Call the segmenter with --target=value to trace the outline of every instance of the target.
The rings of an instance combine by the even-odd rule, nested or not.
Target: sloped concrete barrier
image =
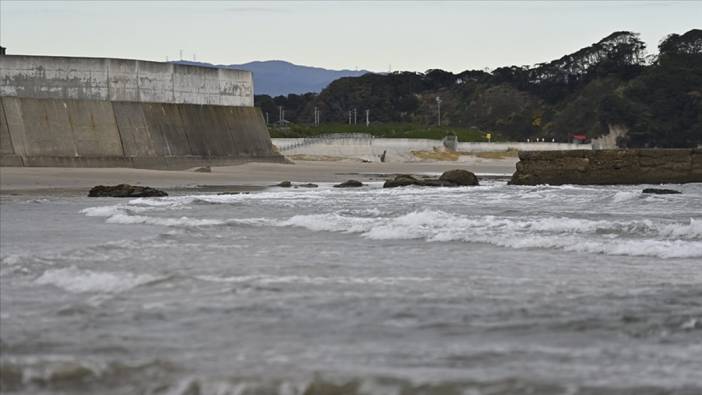
[[[183,169],[198,166],[231,164],[254,160],[265,161],[285,161],[281,155],[273,151],[268,132],[259,110],[253,107],[238,107],[173,103],[116,102],[92,100],[49,99],[2,97],[0,101],[0,148],[2,155],[2,166],[108,167],[129,167],[163,169]]]
[[[702,149],[629,149],[627,150],[599,150],[553,151],[520,151],[517,170],[513,175],[510,183],[514,185],[529,185],[548,184],[552,185],[577,184],[607,185],[612,184],[646,184],[702,182]]]

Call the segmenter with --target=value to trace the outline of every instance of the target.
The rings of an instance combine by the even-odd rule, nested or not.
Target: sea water
[[[494,179],[477,187],[384,189],[377,182],[358,189],[337,189],[326,183],[315,189],[273,188],[246,194],[184,194],[161,198],[121,199],[3,197],[1,202],[0,325],[0,382],[3,392],[25,393],[176,394],[416,394],[702,394],[702,184],[675,185],[680,195],[642,195],[642,186],[512,186]]]

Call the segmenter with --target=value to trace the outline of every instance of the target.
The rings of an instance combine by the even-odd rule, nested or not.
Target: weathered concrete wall
[[[549,184],[553,185],[572,184],[650,184],[702,182],[702,149],[632,149],[630,150],[589,150],[567,151],[523,151],[519,153],[520,162],[517,163],[517,169],[510,182],[516,185],[528,185]]]
[[[179,169],[208,164],[228,164],[251,160],[284,161],[283,157],[273,151],[271,142],[260,111],[253,107],[232,107],[228,106],[162,103],[113,102],[96,100],[44,99],[13,97],[0,97],[0,145],[3,166],[70,166],[164,168]]]
[[[0,57],[0,96],[63,99],[199,104],[253,107],[253,81],[251,72],[240,70],[210,68],[126,59],[92,58],[6,55]]]
[[[386,153],[386,161],[409,161],[418,160],[411,151],[431,151],[435,149],[443,149],[442,140],[393,138],[319,138],[316,142],[312,139],[294,138],[272,138],[273,143],[286,155],[321,155],[357,158],[372,161],[378,161],[381,154]],[[569,150],[590,148],[590,145],[584,145],[564,143],[528,143],[524,142],[476,143],[460,142],[457,146],[457,151],[464,152],[485,152],[506,151],[510,149],[519,150]]]

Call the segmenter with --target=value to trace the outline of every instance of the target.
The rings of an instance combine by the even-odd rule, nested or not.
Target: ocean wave
[[[619,203],[629,201],[635,199],[637,199],[641,197],[641,192],[637,190],[635,191],[620,191],[616,192],[612,198],[612,202]]]
[[[509,248],[554,248],[568,251],[598,253],[613,255],[654,256],[664,258],[690,258],[702,256],[702,235],[700,221],[691,218],[689,223],[656,223],[651,220],[623,221],[594,220],[562,217],[532,217],[516,218],[489,216],[466,217],[437,210],[422,210],[395,217],[378,217],[372,218],[341,215],[337,213],[302,215],[294,216],[278,223],[278,226],[294,226],[316,231],[327,231],[359,234],[363,237],[374,240],[413,239],[423,239],[430,242],[458,241],[487,243]]]
[[[605,380],[584,383],[570,383],[534,375],[526,376],[517,372],[506,375],[485,375],[479,379],[473,374],[450,374],[439,377],[404,377],[386,369],[378,372],[369,372],[370,368],[360,369],[356,372],[335,372],[328,367],[312,374],[308,373],[281,375],[273,373],[248,375],[239,373],[227,375],[194,374],[186,371],[180,366],[170,361],[158,360],[140,363],[106,362],[98,360],[56,359],[24,361],[6,357],[0,364],[3,373],[0,377],[3,388],[11,392],[28,393],[90,393],[113,394],[136,393],[147,395],[165,394],[178,395],[209,394],[260,394],[283,395],[325,394],[370,395],[393,394],[416,395],[461,394],[483,394],[502,395],[527,393],[560,395],[627,394],[651,395],[658,394],[697,394],[702,388],[698,383],[686,384],[656,381],[656,377],[635,381],[628,377],[612,382]],[[269,366],[284,366],[291,360],[286,356],[271,352],[266,358]],[[464,363],[465,356],[455,355],[448,360],[455,366]],[[497,353],[480,356],[488,361],[501,355]],[[642,374],[633,376],[639,378]]]
[[[162,217],[155,217],[135,215],[115,214],[107,218],[106,222],[113,224],[140,224],[155,225],[171,227],[188,227],[205,226],[222,225],[226,223],[226,221],[213,219],[200,219],[185,217],[174,218]]]
[[[336,276],[329,277],[319,276],[277,275],[248,275],[223,277],[219,276],[205,275],[195,276],[198,280],[210,282],[233,283],[241,283],[274,284],[288,283],[295,284],[350,284],[373,285],[393,285],[404,282],[417,282],[430,281],[433,279],[429,277],[395,276],[389,277],[358,277]]]
[[[94,292],[107,293],[117,293],[122,292],[156,281],[161,280],[161,278],[147,274],[137,274],[126,272],[101,272],[86,270],[82,270],[74,266],[67,268],[47,270],[35,280],[35,283],[41,285],[52,285],[73,293],[90,293]]]
[[[4,391],[26,394],[79,393],[95,393],[97,384],[100,388],[98,392],[105,394],[124,393],[125,387],[133,388],[133,392],[148,394],[162,393],[157,390],[152,390],[152,384],[157,380],[163,380],[169,375],[179,371],[176,365],[167,361],[159,360],[132,362],[111,362],[89,357],[48,356],[30,357],[8,356],[6,352],[0,362],[0,384]],[[163,386],[168,385],[170,381],[164,381]],[[115,382],[119,390],[115,391]]]

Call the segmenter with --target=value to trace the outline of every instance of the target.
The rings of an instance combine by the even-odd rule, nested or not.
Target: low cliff
[[[572,184],[649,184],[702,182],[702,149],[631,149],[627,150],[593,150],[557,151],[523,151],[519,153],[520,162],[517,163],[517,170],[513,175],[510,183],[514,185],[526,185],[549,184],[553,185]]]

